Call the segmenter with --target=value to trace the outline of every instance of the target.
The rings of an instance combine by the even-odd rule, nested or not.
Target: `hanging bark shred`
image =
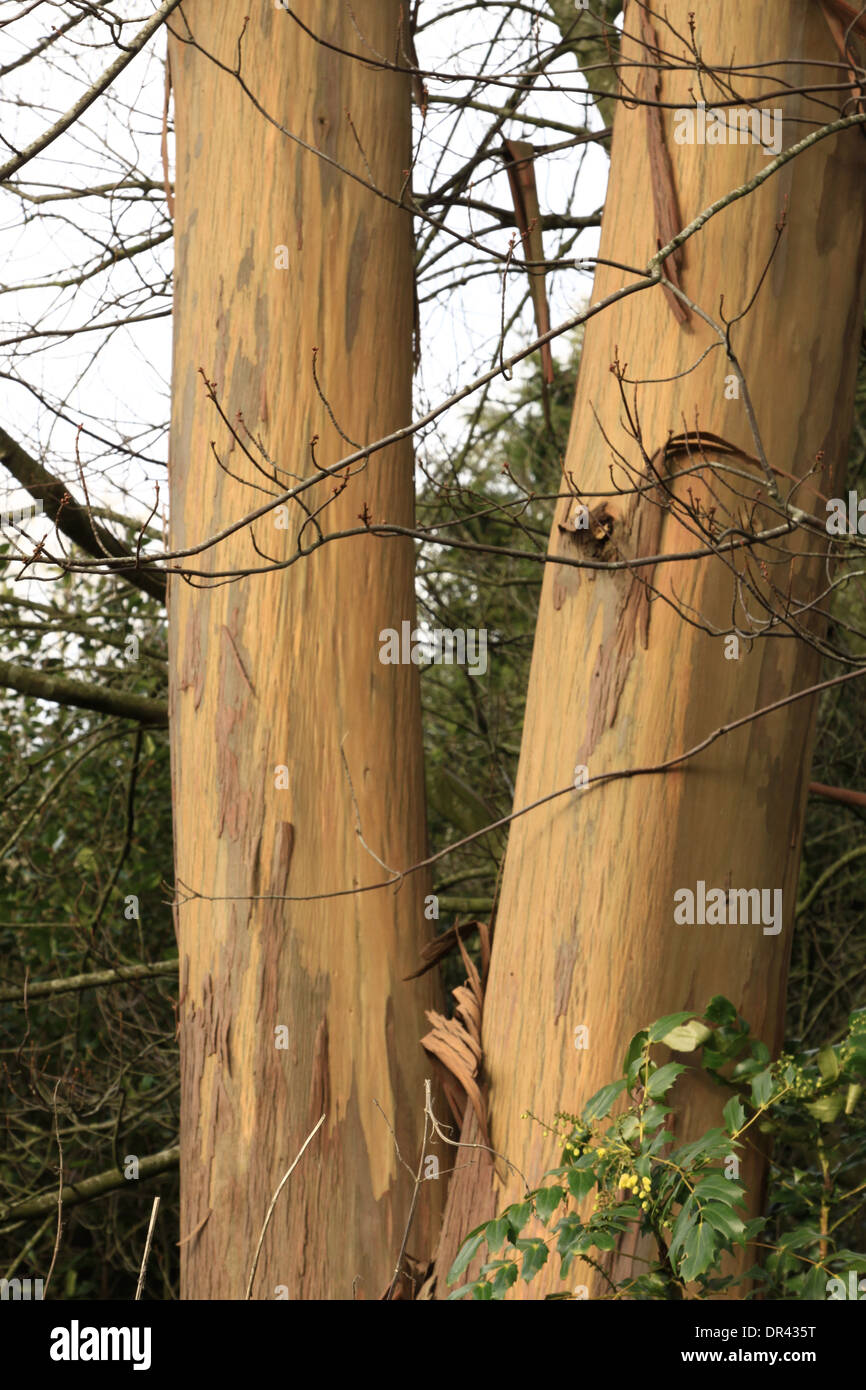
[[[853,85],[859,109],[863,110],[864,96],[864,86],[857,81],[857,74],[852,63],[853,51],[851,41],[853,37],[866,38],[866,14],[858,13],[842,0],[821,0],[821,8],[826,22],[842,59],[847,64],[848,76]],[[866,129],[861,128],[861,133],[866,134]]]
[[[542,336],[550,331],[549,309],[546,292],[542,225],[534,168],[534,147],[526,142],[506,140],[503,149],[517,225],[524,248],[524,260],[538,264],[528,272],[538,334]],[[554,369],[550,343],[545,343],[541,349],[541,355],[544,381],[548,386],[554,381]]]
[[[683,227],[670,157],[665,140],[661,107],[647,103],[646,108],[648,150],[656,225],[656,250],[666,245]],[[661,90],[660,69],[663,60],[658,50],[657,36],[645,9],[639,6],[638,13],[641,40],[646,50],[646,62],[641,83],[644,101],[659,102]],[[665,277],[678,288],[682,288],[679,272],[684,263],[682,247],[678,247],[663,263]],[[667,288],[663,286],[665,296],[675,318],[683,325],[689,322],[690,314],[686,306]]]
[[[423,1048],[441,1063],[444,1070],[443,1089],[458,1127],[462,1129],[468,1099],[475,1113],[483,1143],[489,1147],[486,1086],[480,1082],[483,1058],[481,1037],[484,991],[490,953],[489,931],[486,924],[478,923],[481,939],[481,975],[468,954],[459,935],[457,941],[467,973],[466,983],[452,991],[456,1003],[455,1016],[450,1019],[434,1010],[425,1011],[433,1030],[422,1039]]]
[[[456,923],[423,947],[420,953],[422,964],[418,969],[404,978],[405,982],[418,978],[429,971],[443,958],[457,949],[458,938],[462,938],[481,928],[487,929],[487,925],[475,920],[464,923]]]

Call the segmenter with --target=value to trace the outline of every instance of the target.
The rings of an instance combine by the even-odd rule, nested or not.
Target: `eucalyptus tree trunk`
[[[618,1076],[629,1037],[655,1018],[726,995],[772,1049],[780,1046],[815,710],[811,697],[743,726],[676,769],[577,789],[516,820],[511,828],[482,1023],[491,1143],[535,1183],[559,1159],[556,1143],[520,1113],[528,1109],[552,1124],[556,1111],[577,1112],[595,1091]],[[791,625],[821,632],[819,619],[795,618],[797,606],[818,598],[826,583],[822,536],[803,531],[750,559],[722,557],[607,571],[547,565],[539,611],[514,808],[570,785],[578,765],[590,776],[653,766],[694,746],[716,729],[808,686],[820,677],[820,655]],[[782,496],[819,461],[822,469],[794,494],[794,504],[823,519],[826,499],[842,487],[864,296],[864,138],[857,128],[822,140],[712,218],[683,247],[676,273],[687,297],[716,321],[750,309],[732,331],[763,447]],[[743,389],[725,352],[711,327],[667,290],[657,287],[627,296],[587,324],[564,474],[588,495],[591,526],[574,530],[581,503],[560,499],[551,528],[550,552],[558,557],[614,560],[703,549],[697,527],[684,521],[683,504],[705,523],[710,507],[729,525],[773,524]],[[665,216],[683,226],[771,162],[758,144],[677,144],[671,107],[618,106],[599,256],[624,266],[644,267],[666,239],[658,234]],[[697,15],[705,63],[790,61],[798,89],[824,82],[818,62],[839,60],[820,6],[785,0],[766,6],[734,0]],[[481,1161],[458,1172],[451,1184],[439,1259],[437,1295],[462,1235],[522,1194],[522,1185]],[[673,894],[710,887],[782,890],[783,915],[778,933],[758,925],[678,925]],[[692,1137],[720,1123],[724,1094],[684,1075],[673,1092],[679,1136]],[[783,107],[785,148],[835,116],[815,101],[796,95],[768,103]],[[691,0],[670,0],[656,31],[668,53],[683,59]],[[660,73],[660,101],[693,109],[698,88],[694,67]],[[763,617],[760,598],[787,617],[766,637],[732,644],[723,634]],[[753,1214],[760,1206],[766,1159],[750,1149],[741,1168]],[[534,1282],[515,1286],[514,1296],[536,1298],[561,1287],[554,1257]],[[636,277],[611,265],[597,267],[593,304]],[[582,1264],[570,1278],[602,1297],[607,1284]],[[623,1249],[609,1263],[616,1280],[635,1271]],[[624,18],[627,35],[639,33],[640,7],[630,4]],[[646,64],[648,50],[625,38],[623,55]],[[575,1028],[588,1027],[588,1047],[575,1049]],[[610,365],[619,360],[630,383],[621,386]],[[657,110],[673,179],[666,179]],[[633,436],[636,398],[644,455]],[[643,474],[644,491],[617,493]],[[712,470],[732,461],[744,477]],[[772,256],[783,211],[788,223]],[[664,482],[653,487],[652,458]]]
[[[435,1001],[430,975],[406,985],[426,936],[423,874],[390,889],[316,900],[316,895],[372,885],[424,857],[426,849],[418,672],[379,662],[379,632],[414,617],[412,541],[361,536],[327,543],[291,566],[299,545],[360,524],[359,517],[413,524],[413,459],[405,442],[358,463],[201,553],[178,562],[197,577],[170,579],[171,677],[170,704],[180,965],[182,1284],[184,1298],[243,1298],[269,1200],[321,1114],[327,1117],[276,1203],[258,1263],[253,1298],[379,1298],[391,1279],[411,1201],[412,1182],[396,1151],[414,1164],[422,1131],[425,1009]],[[195,547],[324,466],[408,423],[412,407],[412,217],[379,193],[399,202],[410,159],[410,100],[407,79],[376,64],[399,53],[400,0],[362,4],[351,21],[349,7],[318,0],[303,7],[303,19],[320,43],[275,5],[186,0],[169,44],[177,127],[176,223],[177,263],[171,454],[171,547]],[[425,1183],[408,1249],[430,1251],[440,1183]],[[221,418],[199,371],[214,385]]]

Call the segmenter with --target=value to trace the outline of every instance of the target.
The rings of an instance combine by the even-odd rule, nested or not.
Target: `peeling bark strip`
[[[853,7],[845,0],[821,0],[822,6],[825,10],[830,12],[846,31],[850,28],[855,33],[866,39],[866,15],[860,5]]]
[[[856,70],[851,64],[851,58],[854,52],[853,40],[857,37],[863,39],[866,35],[866,16],[859,12],[855,13],[848,5],[838,0],[820,0],[825,18],[842,60],[848,64],[847,72],[862,106],[864,91],[862,85],[856,85]],[[862,46],[858,64],[863,67]]]
[[[482,1028],[491,1141],[534,1185],[556,1161],[556,1150],[538,1127],[519,1118],[526,1108],[549,1120],[559,1111],[578,1113],[593,1093],[619,1075],[627,1040],[650,1021],[682,1008],[702,1012],[712,994],[725,994],[772,1049],[780,1045],[815,706],[802,699],[769,717],[744,724],[674,772],[649,779],[624,779],[547,804],[510,826]],[[735,580],[725,559],[712,557],[684,566],[659,566],[648,628],[634,595],[646,590],[609,572],[571,582],[561,566],[546,566],[532,661],[514,805],[524,806],[569,783],[576,762],[596,773],[656,764],[719,728],[815,683],[821,657],[803,641],[762,640],[730,661],[712,630],[730,630]],[[805,511],[820,512],[819,488],[836,489],[849,431],[866,286],[866,145],[853,128],[815,144],[748,195],[729,204],[689,242],[688,295],[708,313],[747,306],[767,266],[782,202],[790,209],[783,242],[749,311],[736,326],[736,348],[759,425],[764,453]],[[725,397],[726,357],[706,350],[719,338],[696,314],[684,334],[659,294],[632,295],[587,323],[564,475],[576,477],[587,498],[611,491],[611,448],[620,450],[639,480],[647,461],[624,425],[620,383],[609,369],[620,348],[635,386],[643,442],[655,455],[658,488],[682,498],[690,487],[705,516],[720,497],[729,514],[767,490],[743,402]],[[707,63],[790,61],[805,90],[839,57],[818,3],[732,1],[700,11],[701,41]],[[636,213],[653,199],[643,111],[619,106],[599,256],[621,266],[644,263],[647,235]],[[782,889],[787,918],[778,937],[744,929],[732,951],[730,937],[673,923],[674,891],[698,880]],[[694,538],[684,519],[646,496],[605,498],[611,532],[562,531],[572,508],[558,507],[551,532],[551,553],[578,545],[616,546],[624,555],[692,550]],[[681,204],[693,216],[753,178],[765,157],[757,146],[671,147]],[[437,1297],[460,1237],[523,1195],[518,1180],[487,1177],[474,1165],[453,1174],[437,1266]],[[678,1137],[685,1143],[721,1123],[719,1091],[680,1077],[674,1096]],[[786,539],[785,590],[791,574],[798,603],[823,593],[822,557],[812,534]],[[784,110],[799,134],[827,124],[825,98],[787,95]],[[553,1258],[529,1286],[519,1281],[512,1296],[536,1298],[564,1290]],[[741,1169],[753,1215],[761,1200],[763,1159],[750,1150]],[[693,70],[665,74],[665,100],[688,105]],[[665,13],[673,31],[686,34],[694,0],[666,0]],[[622,282],[616,265],[599,264],[591,298],[596,303]],[[704,465],[716,457],[749,475],[730,482]],[[623,62],[645,62],[643,49],[625,34]],[[820,451],[828,461],[827,476],[805,478]],[[605,1296],[604,1280],[587,1270],[590,1297]],[[617,1255],[611,1273],[623,1280],[635,1267]],[[588,1048],[573,1048],[574,1027],[588,1028]],[[685,611],[705,620],[710,631],[679,616]],[[643,548],[655,526],[661,530],[651,553]],[[469,1106],[463,1138],[478,1121]]]
[[[665,140],[662,112],[660,106],[646,105],[645,109],[652,194],[657,232],[656,251],[665,246],[683,227],[670,155]],[[645,46],[641,61],[651,65],[659,57],[657,35],[646,10],[641,3],[637,10],[641,37]],[[661,100],[661,75],[657,68],[647,65],[642,74],[643,99],[656,102]],[[677,288],[683,289],[679,273],[684,264],[683,247],[678,247],[664,262],[664,274]],[[663,287],[664,294],[676,320],[685,326],[692,316],[687,307],[667,287]]]
[[[267,1231],[253,1294],[265,1299],[280,1285],[294,1298],[377,1297],[391,1278],[413,1190],[378,1101],[405,1156],[417,1154],[423,1129],[425,1010],[440,1003],[433,973],[407,984],[432,929],[424,917],[425,875],[412,875],[396,893],[305,903],[279,900],[377,880],[382,871],[364,844],[387,863],[412,864],[426,855],[418,668],[378,663],[377,632],[414,613],[413,543],[363,537],[326,548],[291,569],[217,587],[170,584],[170,685],[177,880],[220,901],[187,900],[176,908],[181,978],[181,1233],[181,1285],[183,1298],[241,1298],[275,1183],[323,1110],[327,1118]],[[258,475],[216,412],[198,370],[215,382],[226,421],[242,420],[278,466],[297,473],[316,434],[320,459],[337,459],[345,448],[335,421],[354,439],[376,439],[410,422],[413,277],[411,218],[343,175],[316,150],[397,197],[411,158],[410,81],[319,45],[270,4],[185,0],[169,46],[177,131],[175,320],[170,480],[173,547],[198,543],[249,511]],[[353,527],[362,508],[398,526],[414,524],[412,452],[406,443],[369,462],[334,499],[332,481],[306,500],[325,530]],[[307,514],[299,507],[282,530],[268,516],[201,558],[215,570],[259,563],[254,546],[282,561],[294,552]],[[321,38],[356,55],[361,47],[350,6],[308,0],[303,17]],[[374,0],[358,18],[366,43],[382,54],[399,52],[402,0]],[[431,1255],[444,1180],[424,1183],[412,1227],[412,1252],[420,1258]],[[303,149],[266,123],[232,77],[243,32],[243,76],[262,105],[311,148]],[[363,835],[361,840],[340,750],[345,742]],[[316,390],[310,366],[314,347],[333,417]],[[187,23],[201,49],[183,42]]]
[[[425,1050],[441,1062],[446,1071],[445,1093],[458,1127],[462,1127],[466,1113],[466,1100],[460,1095],[461,1090],[472,1105],[483,1142],[489,1147],[486,1088],[480,1080],[483,1072],[483,1056],[481,1044],[481,1029],[484,995],[482,978],[467,952],[458,934],[457,941],[467,974],[467,982],[452,991],[456,1004],[455,1017],[450,1019],[433,1010],[427,1010],[427,1017],[434,1029],[421,1040]],[[489,961],[489,931],[485,924],[480,924],[483,961]]]
[[[549,309],[546,291],[542,224],[534,168],[534,148],[530,143],[510,140],[503,142],[507,171],[517,224],[523,246],[523,259],[539,263],[538,268],[529,271],[530,287],[535,313],[536,324],[539,338],[550,331]],[[553,361],[550,343],[546,343],[540,348],[544,380],[549,386],[554,381]]]

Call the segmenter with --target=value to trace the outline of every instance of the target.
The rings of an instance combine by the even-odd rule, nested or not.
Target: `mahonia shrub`
[[[738,1284],[744,1298],[821,1299],[851,1295],[828,1292],[866,1269],[866,1256],[844,1246],[846,1232],[862,1237],[866,1184],[863,1180],[866,1128],[858,1104],[866,1071],[866,1009],[851,1014],[844,1039],[817,1052],[783,1053],[776,1062],[726,998],[714,997],[701,1020],[688,1011],[666,1016],[638,1032],[628,1044],[621,1077],[596,1092],[579,1115],[560,1112],[550,1130],[559,1142],[561,1160],[532,1192],[467,1235],[447,1276],[455,1284],[482,1251],[487,1256],[477,1279],[453,1289],[448,1298],[503,1299],[519,1279],[530,1283],[554,1254],[563,1280],[579,1275],[580,1265],[595,1267],[608,1282],[607,1298],[650,1300],[736,1296]],[[683,1145],[677,1142],[675,1108],[665,1101],[687,1062],[654,1060],[653,1051],[660,1046],[688,1055],[719,1087],[722,1125]],[[766,1215],[745,1220],[745,1190],[738,1178],[741,1154],[757,1133],[776,1146]],[[656,1258],[644,1259],[628,1278],[615,1283],[603,1269],[603,1257],[633,1228],[651,1239]],[[724,1254],[747,1244],[757,1261],[738,1275],[721,1273]],[[585,1285],[548,1298],[585,1297]]]

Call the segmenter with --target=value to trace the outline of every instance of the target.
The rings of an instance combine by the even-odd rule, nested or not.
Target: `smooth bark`
[[[599,1087],[618,1076],[629,1037],[655,1018],[726,995],[772,1049],[780,1045],[815,711],[805,700],[726,737],[678,771],[578,791],[516,821],[510,832],[483,1022],[492,1143],[537,1183],[559,1152],[540,1127],[520,1118],[526,1108],[551,1123],[556,1111],[576,1112]],[[540,604],[515,800],[518,808],[571,781],[577,764],[591,775],[655,764],[693,745],[717,727],[817,680],[818,653],[783,627],[726,660],[724,639],[703,629],[728,630],[738,608],[731,570],[721,558],[608,574],[548,565]],[[754,305],[733,332],[766,451],[784,493],[823,456],[824,470],[794,496],[796,504],[823,517],[824,499],[842,484],[864,294],[864,138],[853,128],[816,144],[749,195],[725,208],[686,243],[679,275],[686,294],[712,316],[738,314],[755,294],[776,240],[776,225],[787,206],[787,228]],[[624,426],[626,411],[610,364],[618,357],[633,383],[625,388],[630,408],[637,390],[641,430],[650,455],[683,430],[711,432],[749,454],[756,452],[741,393],[732,395],[730,363],[718,347],[696,365],[714,334],[695,314],[681,324],[665,291],[631,295],[587,325],[565,469],[581,489],[598,494],[628,482],[613,448],[641,470],[642,458]],[[807,63],[839,58],[819,6],[777,0],[771,7],[735,0],[698,16],[706,62],[795,60],[796,86],[820,85],[827,70]],[[644,267],[657,250],[647,111],[618,106],[600,257]],[[635,556],[695,549],[695,539],[656,494],[609,498],[610,539],[567,530],[576,504],[558,503],[551,531],[552,553]],[[661,115],[683,225],[767,164],[756,144],[703,146],[675,143],[669,107]],[[759,926],[678,926],[674,921],[674,892],[700,880],[709,887],[782,888],[785,926],[777,936]],[[440,1252],[438,1297],[461,1236],[523,1191],[482,1163],[454,1177]],[[678,1132],[692,1137],[719,1123],[725,1095],[692,1079],[677,1086]],[[774,563],[775,608],[817,597],[827,577],[820,560]],[[671,482],[677,496],[738,511],[730,486],[706,469]],[[783,100],[785,148],[834,116],[800,95]],[[698,92],[693,68],[661,77],[661,101],[691,107]],[[765,1159],[749,1148],[741,1171],[753,1212],[761,1206]],[[561,1287],[554,1256],[536,1281],[516,1286],[514,1296],[536,1298]],[[591,301],[628,282],[628,272],[600,265]],[[687,35],[689,0],[671,0],[664,10],[674,30]],[[602,1297],[606,1286],[591,1269],[578,1265],[570,1279]],[[742,518],[764,486],[758,470],[744,465],[755,481],[743,483]],[[616,1280],[636,1271],[625,1249],[608,1262]],[[787,549],[821,552],[822,537],[800,533]],[[659,39],[679,58],[684,45],[657,19]],[[575,1050],[574,1029],[589,1026],[589,1048]],[[625,30],[636,33],[638,6],[628,6]],[[766,580],[752,561],[752,580],[766,592]]]
[[[329,545],[290,569],[212,587],[170,580],[172,750],[180,958],[182,1087],[182,1289],[184,1298],[242,1298],[265,1212],[290,1159],[324,1110],[327,1119],[280,1198],[258,1263],[253,1298],[380,1298],[390,1281],[411,1201],[412,1178],[398,1157],[415,1166],[423,1125],[424,1011],[436,998],[431,976],[405,983],[433,929],[424,916],[425,877],[415,874],[394,889],[306,902],[284,899],[369,885],[386,877],[380,861],[402,868],[424,858],[426,843],[417,669],[379,662],[379,630],[414,618],[412,544],[369,536]],[[230,71],[221,70],[172,23],[171,62],[177,121],[176,224],[178,242],[171,462],[173,546],[195,544],[268,498],[251,484],[277,492],[347,451],[344,435],[368,443],[411,418],[412,326],[412,219],[364,184],[400,198],[411,154],[408,80],[365,61],[397,52],[400,3],[389,0],[354,7],[361,38],[347,8],[317,1],[304,7],[304,23],[355,60],[311,39],[272,5],[188,0],[182,8],[196,42]],[[325,531],[356,525],[359,515],[411,526],[414,512],[412,446],[403,442],[364,462],[335,500],[342,478],[321,485],[303,498]],[[265,564],[252,543],[278,562],[294,553],[306,514],[298,507],[283,530],[275,512],[195,561],[221,570]],[[421,1259],[431,1251],[440,1183],[425,1182],[408,1249]],[[221,407],[264,472],[257,471],[207,399],[199,368],[216,384]],[[242,31],[242,76],[248,96],[233,75]],[[310,367],[315,347],[325,406]],[[288,1049],[277,1047],[279,1026],[288,1029]],[[253,435],[280,471],[277,482]],[[183,885],[214,900],[186,898]],[[306,145],[282,134],[262,111]]]

